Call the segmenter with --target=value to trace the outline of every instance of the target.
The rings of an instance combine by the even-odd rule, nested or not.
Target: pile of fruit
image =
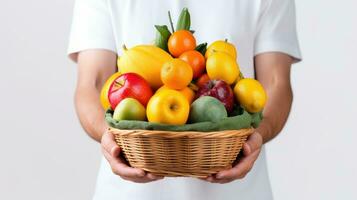
[[[170,15],[171,33],[168,26],[155,26],[157,33],[155,45],[139,45],[128,49],[124,45],[124,52],[118,59],[118,72],[114,74],[106,81],[101,92],[101,101],[103,108],[113,112],[112,118],[117,121],[127,120],[144,121],[157,124],[176,125],[181,125],[205,122],[219,122],[227,118],[237,115],[237,110],[243,109],[251,114],[260,113],[264,107],[267,97],[263,87],[257,80],[243,77],[237,61],[237,51],[234,45],[225,40],[215,41],[207,47],[207,43],[197,45],[194,35],[194,31],[190,30],[190,14],[185,7],[180,14],[175,31]]]

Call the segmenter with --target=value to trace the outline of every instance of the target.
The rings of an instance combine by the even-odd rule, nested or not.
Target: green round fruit
[[[133,98],[125,98],[117,105],[114,111],[113,118],[114,119],[118,121],[123,120],[133,120],[144,121],[146,118],[146,110],[144,106],[137,100]]]
[[[213,97],[209,96],[202,96],[195,100],[191,105],[189,120],[191,123],[204,122],[210,121],[211,122],[216,122],[220,121],[228,116],[225,108],[223,104],[217,99]]]

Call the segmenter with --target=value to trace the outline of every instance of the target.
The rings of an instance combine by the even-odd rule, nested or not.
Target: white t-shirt
[[[175,23],[183,7],[188,7],[191,15],[191,25],[198,44],[204,42],[210,43],[216,40],[227,39],[237,47],[239,64],[243,73],[246,77],[254,77],[254,55],[266,52],[283,52],[293,57],[297,60],[301,59],[296,32],[295,7],[293,0],[76,0],[68,53],[76,61],[76,53],[88,49],[106,49],[121,54],[123,43],[128,47],[140,44],[148,44],[153,42],[155,35],[154,25],[169,24],[166,11],[170,10]],[[113,174],[107,162],[103,158],[99,172],[94,200],[181,200],[185,199],[202,200],[240,199],[245,200],[267,200],[272,199],[272,195],[266,165],[265,152],[264,147],[252,170],[243,180],[239,180],[226,184],[214,184],[191,178],[166,178],[162,180],[145,184],[139,184],[126,181]]]

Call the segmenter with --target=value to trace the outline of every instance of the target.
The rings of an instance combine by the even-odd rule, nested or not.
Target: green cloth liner
[[[206,132],[228,130],[236,130],[253,127],[255,128],[258,127],[262,119],[262,113],[250,113],[239,107],[233,111],[232,116],[225,118],[218,122],[202,122],[190,124],[180,125],[171,125],[144,121],[126,120],[122,120],[118,121],[113,119],[113,110],[108,109],[105,114],[105,120],[111,127],[119,129],[128,130],[160,130],[180,132],[181,131],[191,131]]]

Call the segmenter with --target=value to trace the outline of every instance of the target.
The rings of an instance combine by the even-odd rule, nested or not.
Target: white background
[[[99,146],[88,138],[81,129],[75,115],[73,104],[73,94],[76,76],[76,66],[65,57],[73,4],[71,0],[33,0],[29,1],[1,0],[0,5],[0,141],[0,199],[9,200],[35,199],[40,200],[83,200],[92,198],[96,175],[99,166],[100,152]],[[267,145],[269,169],[275,200],[330,199],[357,200],[356,184],[357,172],[356,150],[357,130],[355,126],[357,111],[357,66],[356,62],[357,52],[357,1],[353,0],[334,1],[330,0],[297,0],[298,28],[304,61],[293,68],[292,79],[295,95],[294,104],[290,118],[284,131],[272,142]]]

